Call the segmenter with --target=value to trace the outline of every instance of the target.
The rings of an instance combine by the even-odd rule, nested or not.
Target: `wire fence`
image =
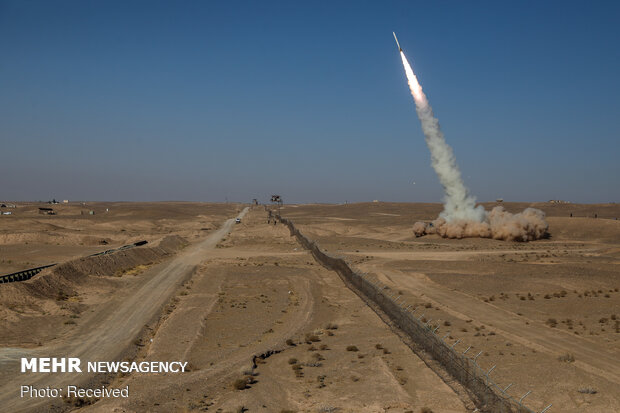
[[[444,340],[449,336],[440,337],[436,333],[439,327],[431,324],[431,320],[425,321],[423,309],[408,304],[377,279],[373,278],[367,274],[354,271],[345,259],[326,255],[316,243],[305,237],[290,220],[278,216],[281,222],[287,225],[292,235],[324,266],[337,272],[345,282],[351,284],[362,294],[377,305],[399,328],[443,366],[446,371],[466,388],[472,395],[478,411],[482,412],[513,413],[537,413],[522,402],[530,393],[529,391],[520,397],[514,397],[507,392],[512,385],[501,387],[489,377],[496,366],[484,369],[477,363],[477,359],[482,353],[469,353],[470,347],[461,353],[454,348],[460,341],[449,343]],[[549,411],[551,404],[539,412],[541,413]]]

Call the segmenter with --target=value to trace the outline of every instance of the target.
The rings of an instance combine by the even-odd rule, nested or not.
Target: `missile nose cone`
[[[394,35],[395,40],[400,52],[402,52],[402,48],[400,47],[396,34],[395,36],[395,32],[393,32],[393,37]]]

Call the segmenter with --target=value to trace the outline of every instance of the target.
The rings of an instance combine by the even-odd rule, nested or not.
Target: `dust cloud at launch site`
[[[480,237],[514,241],[531,241],[547,236],[548,230],[544,212],[530,207],[517,214],[512,214],[499,205],[488,212],[480,205],[476,206],[476,198],[470,194],[464,184],[452,149],[446,142],[438,121],[407,59],[399,44],[399,49],[409,86],[416,105],[416,109],[431,156],[431,163],[445,191],[444,209],[432,223],[416,222],[413,227],[415,235],[436,234],[446,238]]]

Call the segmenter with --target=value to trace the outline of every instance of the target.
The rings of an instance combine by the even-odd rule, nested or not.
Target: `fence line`
[[[337,272],[345,281],[351,284],[362,294],[377,305],[398,327],[442,365],[445,370],[473,394],[475,403],[481,412],[514,413],[537,413],[526,406],[522,402],[531,392],[526,393],[518,399],[507,393],[512,383],[504,388],[493,381],[490,376],[495,366],[485,370],[475,361],[482,352],[472,357],[467,356],[471,346],[461,353],[454,348],[461,342],[448,343],[444,340],[448,335],[440,337],[435,333],[439,327],[433,328],[429,320],[423,323],[424,311],[419,316],[415,315],[418,306],[414,308],[403,301],[398,302],[399,298],[393,299],[385,292],[387,287],[377,280],[373,282],[367,273],[359,273],[353,270],[345,259],[333,257],[324,253],[316,243],[307,238],[286,218],[278,217],[281,222],[288,226],[292,236],[296,237],[303,247],[309,250],[318,262],[326,267]],[[542,412],[547,412],[552,405],[548,405]]]

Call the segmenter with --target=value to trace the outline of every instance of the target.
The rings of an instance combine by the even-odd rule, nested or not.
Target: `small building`
[[[4,211],[6,212],[2,212],[2,215],[12,215],[12,212],[8,211]]]
[[[63,204],[68,204],[69,202],[69,200],[63,200]]]
[[[39,210],[39,214],[44,215],[55,215],[55,211],[51,208],[44,207],[40,207]]]
[[[16,205],[14,204],[6,203],[2,203],[1,205],[0,203],[0,207],[3,208],[16,208]]]

